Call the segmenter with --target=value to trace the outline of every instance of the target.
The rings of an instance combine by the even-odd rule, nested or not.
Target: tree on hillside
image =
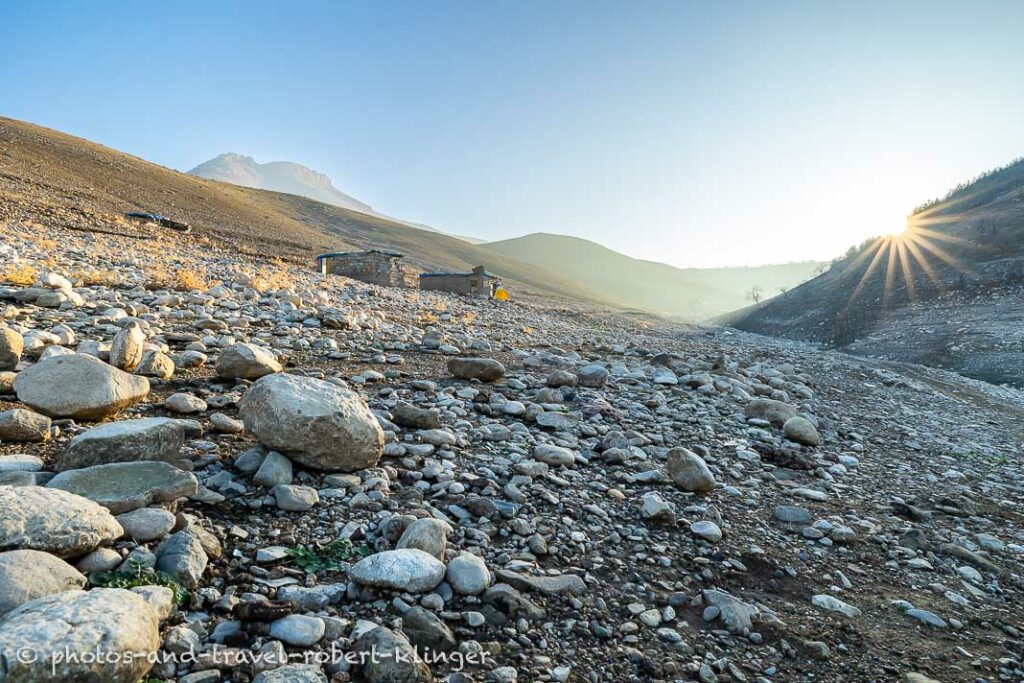
[[[748,300],[752,300],[755,305],[759,304],[763,297],[763,291],[762,287],[756,285],[748,291],[747,296]]]

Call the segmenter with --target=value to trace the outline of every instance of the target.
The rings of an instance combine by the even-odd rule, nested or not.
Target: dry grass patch
[[[26,263],[21,262],[9,264],[0,271],[0,282],[22,286],[28,286],[35,283],[39,274],[39,270]]]

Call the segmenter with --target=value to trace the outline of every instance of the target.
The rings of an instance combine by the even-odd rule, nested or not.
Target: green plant
[[[128,570],[124,572],[115,571],[98,573],[90,575],[90,583],[94,586],[99,587],[122,588],[129,589],[142,586],[156,585],[168,588],[172,591],[175,604],[180,605],[184,603],[188,595],[184,587],[167,574],[145,566],[141,560],[134,558],[129,560]]]
[[[371,553],[366,546],[355,546],[347,539],[339,538],[323,546],[296,546],[288,549],[287,553],[293,559],[296,566],[309,574],[314,574],[324,571],[338,571],[343,569],[343,564],[348,562],[357,557],[363,557]]]

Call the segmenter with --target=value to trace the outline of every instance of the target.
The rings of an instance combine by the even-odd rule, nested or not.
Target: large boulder
[[[422,550],[410,548],[379,552],[362,559],[351,568],[350,577],[360,584],[412,593],[419,593],[431,590],[441,582],[445,575],[445,565],[435,557]]]
[[[249,389],[240,403],[240,414],[247,430],[269,448],[288,454],[292,460],[309,468],[328,471],[353,471],[375,467],[383,451],[384,437],[380,424],[359,395],[339,385],[321,380],[285,374],[272,374],[257,380]]]
[[[24,604],[0,619],[0,656],[7,661],[6,683],[49,683],[53,681],[66,681],[114,683],[135,683],[145,677],[151,667],[160,644],[158,616],[143,597],[131,591],[113,588],[97,588],[86,592],[75,590],[42,597]],[[32,657],[23,656],[27,652],[34,653]]]
[[[79,556],[92,551],[100,545],[114,541],[123,535],[123,529],[108,510],[90,500],[63,490],[32,486],[24,487],[0,486],[0,550],[21,549],[33,549],[49,552],[62,557]]]
[[[197,479],[192,473],[181,470],[167,463],[155,461],[142,461],[101,465],[62,472],[48,482],[47,487],[67,491],[96,502],[105,507],[113,514],[119,514],[157,503],[171,502],[179,498],[196,494],[198,489]]]
[[[39,412],[51,417],[67,417],[79,419],[101,419],[137,402],[149,393],[149,382],[146,378],[131,375],[111,366],[92,356],[77,354],[54,356],[41,361],[18,373],[14,383],[14,388],[19,400]]]
[[[63,560],[48,553],[35,550],[13,550],[0,553],[0,617],[21,605],[32,600],[48,595],[83,588],[88,580],[80,572]]]
[[[456,377],[462,379],[476,379],[486,382],[493,382],[503,377],[506,371],[504,366],[496,360],[487,358],[471,357],[460,357],[450,359],[447,364],[448,370]]]
[[[761,419],[765,420],[780,428],[787,420],[797,415],[796,409],[788,404],[773,399],[757,398],[748,402],[744,409],[744,413],[747,418]]]
[[[143,418],[108,423],[89,430],[72,439],[60,463],[60,469],[67,470],[120,462],[149,461],[160,461],[175,463],[180,460],[180,451],[185,441],[185,433],[180,421],[166,418]]]
[[[222,351],[216,365],[216,371],[218,376],[225,379],[257,379],[264,376],[281,372],[283,368],[272,353],[256,345],[247,343],[237,343]]]
[[[51,418],[29,410],[21,409],[13,409],[0,413],[0,441],[37,442],[44,442],[50,439]]]
[[[0,328],[0,371],[14,370],[16,368],[24,350],[24,340],[21,334],[14,330],[5,326]]]
[[[814,425],[811,421],[801,416],[795,416],[788,419],[783,425],[783,432],[787,439],[803,445],[812,446],[817,446],[821,444],[821,437]]]

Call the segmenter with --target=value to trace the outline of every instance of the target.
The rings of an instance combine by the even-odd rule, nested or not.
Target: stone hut
[[[486,271],[483,266],[478,266],[470,273],[421,273],[419,277],[419,286],[421,290],[441,291],[474,296],[494,297],[502,282],[495,275]]]
[[[325,253],[316,257],[318,273],[340,275],[364,282],[381,286],[400,287],[406,286],[405,277],[405,270],[401,263],[404,254],[374,249],[365,251]]]

